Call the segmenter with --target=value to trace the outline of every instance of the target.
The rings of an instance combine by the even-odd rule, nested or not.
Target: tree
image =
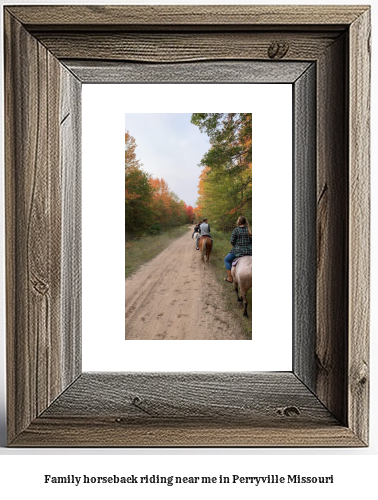
[[[209,114],[201,113],[192,114],[192,122],[209,136],[211,147],[202,159],[200,164],[203,168],[200,178],[198,203],[199,207],[198,211],[212,219],[215,227],[224,230],[228,230],[232,228],[238,215],[244,215],[251,221],[252,208],[252,115],[247,113],[213,113]]]
[[[149,177],[147,173],[137,168],[132,168],[127,171],[126,179],[125,202],[125,227],[128,232],[139,234],[143,233],[151,225],[152,217],[152,209],[151,204],[153,192],[149,182]]]
[[[127,131],[125,134],[125,227],[126,233],[139,235],[146,232],[151,233],[155,233],[160,232],[162,228],[167,228],[187,223],[193,219],[193,208],[190,207],[192,211],[188,213],[188,207],[174,192],[170,191],[168,184],[163,178],[153,178],[146,172],[142,169],[142,165],[136,156],[135,150],[137,146],[135,139]]]
[[[186,214],[187,218],[187,222],[189,223],[193,223],[195,216],[193,207],[191,205],[187,206],[185,205]]]
[[[150,183],[152,187],[153,191],[153,208],[154,218],[155,222],[164,227],[168,227],[171,218],[172,212],[171,204],[169,187],[165,180],[161,178],[150,178]]]
[[[150,226],[152,214],[151,205],[153,190],[150,185],[149,179],[149,175],[141,169],[141,165],[139,161],[136,157],[135,149],[137,145],[134,138],[127,131],[125,134],[125,230],[130,233],[137,234],[141,234]]]
[[[191,122],[199,127],[201,131],[206,133],[209,137],[212,146],[209,151],[205,154],[200,164],[209,167],[212,171],[223,170],[225,169],[236,174],[249,168],[252,163],[252,115],[249,113],[193,113]]]
[[[141,168],[143,165],[139,162],[141,161],[137,160],[135,150],[137,146],[135,139],[130,135],[129,131],[126,131],[125,136],[125,171],[126,169],[135,168]]]
[[[188,217],[185,203],[181,200],[178,197],[174,192],[170,191],[169,186],[163,178],[150,178],[150,183],[153,190],[153,197],[152,206],[155,222],[165,228],[187,223],[188,221]]]

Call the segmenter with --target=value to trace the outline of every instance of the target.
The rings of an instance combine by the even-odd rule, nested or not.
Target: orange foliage
[[[189,207],[170,190],[166,181],[162,178],[153,178],[147,173],[142,170],[142,164],[137,160],[135,150],[137,145],[135,140],[128,131],[125,134],[125,191],[126,211],[127,215],[126,220],[130,227],[136,214],[142,214],[146,220],[146,224],[159,224],[163,227],[167,227],[192,222],[193,216],[193,208]]]
[[[142,166],[139,161],[138,159],[137,161],[135,150],[137,146],[135,139],[129,134],[128,130],[125,134],[125,169],[134,168],[139,168]]]
[[[185,206],[188,222],[193,222],[194,218],[194,210],[192,206],[186,206],[186,203]]]

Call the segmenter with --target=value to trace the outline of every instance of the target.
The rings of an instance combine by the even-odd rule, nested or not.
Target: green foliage
[[[252,115],[249,113],[212,113],[208,114],[200,113],[196,113],[192,115],[191,122],[199,127],[202,132],[206,133],[209,137],[212,147],[204,156],[200,163],[203,167],[207,166],[213,171],[221,171],[219,172],[231,171],[235,175],[245,170],[252,162]]]
[[[201,160],[200,166],[204,167],[200,179],[198,205],[195,212],[210,219],[214,227],[223,230],[229,230],[234,227],[238,216],[243,215],[251,222],[252,212],[252,115],[247,113],[194,113],[191,122],[198,126],[200,130],[209,136],[211,147]]]
[[[162,230],[162,226],[158,223],[154,223],[150,226],[149,231],[152,234],[160,234]]]
[[[181,225],[192,221],[193,217],[193,207],[187,207],[185,203],[177,197],[177,195],[169,190],[168,184],[162,179],[154,179],[148,173],[143,170],[140,162],[136,157],[135,150],[137,146],[135,139],[127,131],[125,134],[125,234],[128,238],[145,234],[159,234],[161,230]]]
[[[152,213],[151,204],[153,190],[150,184],[148,174],[142,170],[137,168],[126,169],[125,176],[125,185],[126,189],[125,202],[125,229],[129,232],[137,234],[143,233],[147,227],[151,224]]]

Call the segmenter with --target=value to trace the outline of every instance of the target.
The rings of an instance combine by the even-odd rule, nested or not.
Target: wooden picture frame
[[[370,8],[363,6],[171,6],[5,6],[5,130],[7,325],[7,421],[9,446],[182,446],[368,446],[369,345],[369,126],[370,84]],[[285,78],[294,85],[294,298],[293,371],[282,373],[81,373],[80,232],[80,101],[81,83],[88,81],[118,82],[259,81],[278,82]]]

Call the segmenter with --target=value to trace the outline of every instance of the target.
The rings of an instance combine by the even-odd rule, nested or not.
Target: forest
[[[200,162],[201,171],[199,177],[197,206],[194,208],[188,205],[169,189],[167,182],[162,178],[154,178],[144,170],[141,162],[137,159],[135,150],[137,146],[135,138],[127,131],[125,135],[125,229],[127,235],[138,236],[145,234],[159,234],[161,231],[208,218],[213,228],[224,233],[232,230],[239,215],[244,215],[250,223],[252,216],[252,113],[193,113],[191,123],[199,127],[200,131],[208,135],[211,146]]]
[[[137,158],[135,150],[137,146],[134,136],[133,138],[128,131],[125,134],[125,228],[126,236],[133,237],[148,234],[158,234],[163,230],[172,228],[193,222],[194,216],[194,210],[192,206],[188,206],[184,201],[180,200],[176,194],[170,190],[166,181],[162,178],[154,178],[142,169],[143,166]]]
[[[252,214],[252,113],[193,113],[191,122],[199,127],[202,132],[208,135],[211,147],[202,159],[200,165],[202,169],[200,176],[197,205],[194,209],[197,221],[207,217],[214,228],[222,232],[229,231],[234,228],[238,216],[244,215],[251,224]]]

